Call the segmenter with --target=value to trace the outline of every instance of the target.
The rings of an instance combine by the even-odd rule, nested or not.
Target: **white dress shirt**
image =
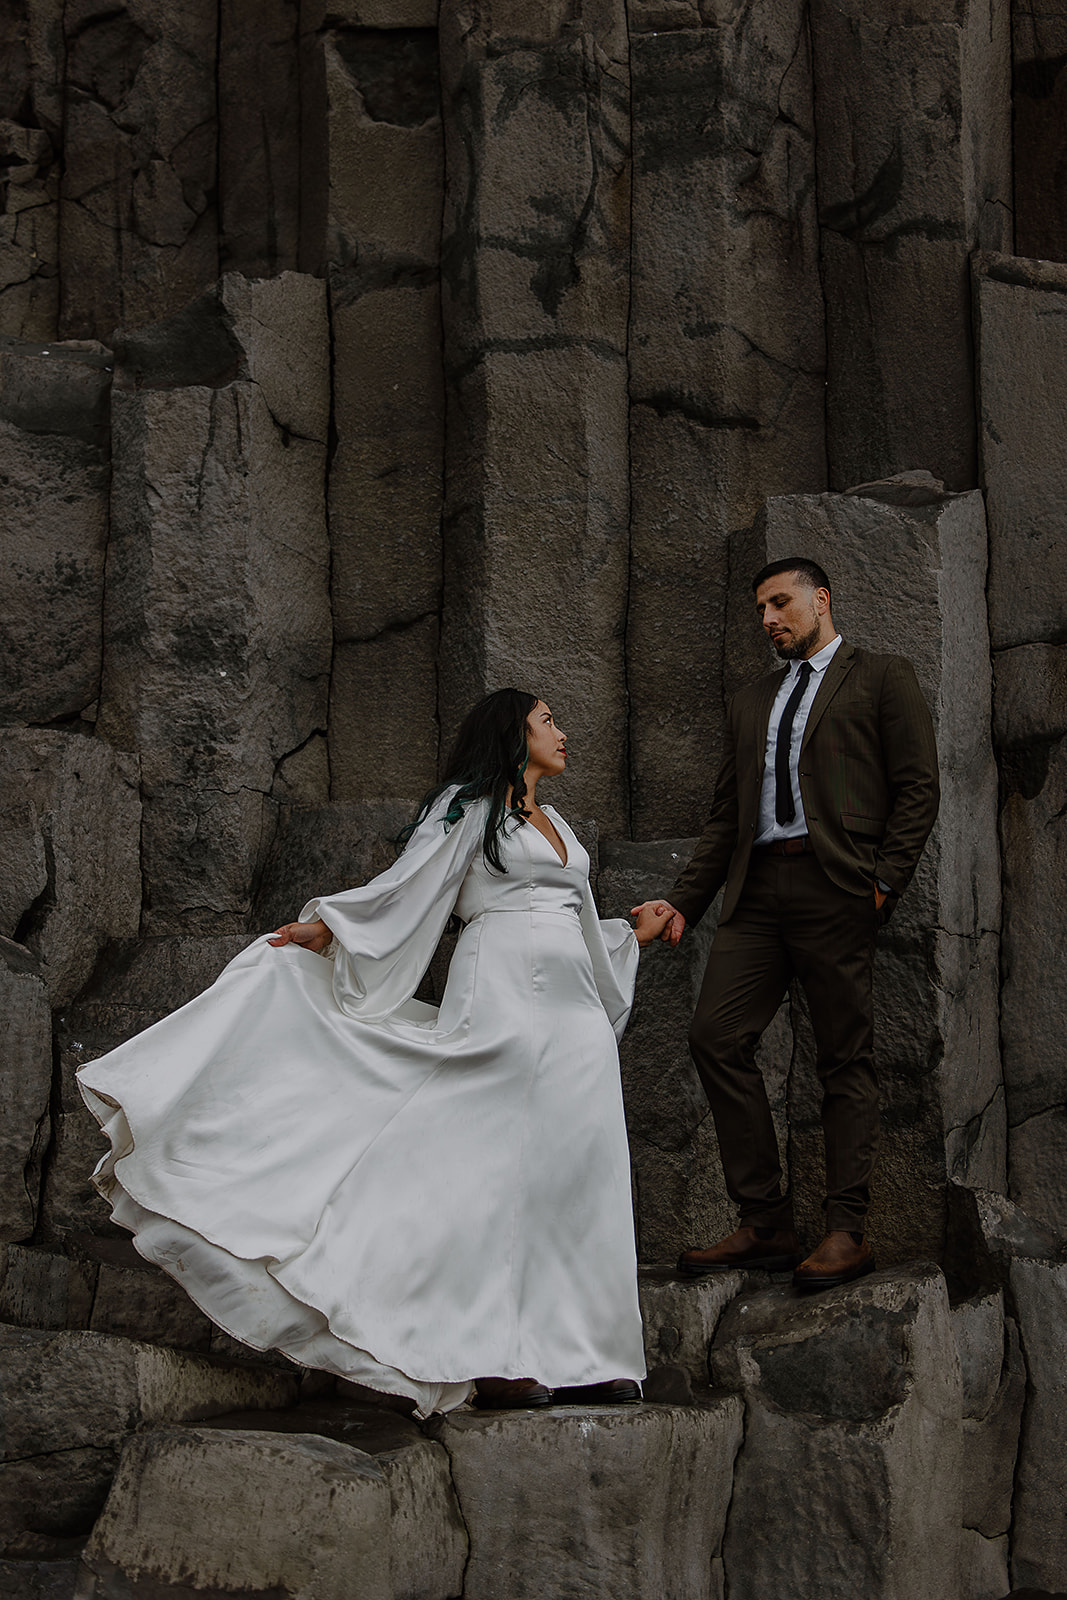
[[[794,659],[777,693],[769,720],[762,784],[754,843],[757,847],[782,839],[802,836],[808,832],[799,785],[799,757],[807,720],[821,680],[826,668],[843,641],[838,633],[831,642],[808,660],[812,670],[795,715],[791,731],[789,767],[795,814],[791,822],[781,824],[776,821],[776,796],[775,763],[777,736],[785,705],[795,686],[801,663]]]

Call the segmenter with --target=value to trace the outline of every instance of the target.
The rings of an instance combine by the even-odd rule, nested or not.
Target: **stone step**
[[[646,1400],[678,1404],[692,1403],[695,1398],[708,1393],[711,1383],[707,1356],[717,1326],[728,1305],[748,1286],[765,1287],[771,1282],[770,1274],[734,1271],[693,1279],[680,1277],[672,1266],[661,1265],[642,1268],[639,1272],[639,1297],[644,1325],[647,1377],[643,1387]]]
[[[124,1449],[112,1489],[85,1552],[78,1600],[144,1600],[164,1593],[187,1598],[202,1592],[231,1596],[289,1596],[306,1600],[344,1600],[357,1593],[361,1600],[393,1600],[390,1567],[390,1496],[384,1473],[370,1455],[321,1435],[169,1427],[131,1436]]]
[[[781,1286],[737,1296],[719,1323],[710,1354],[711,1378],[745,1399],[745,1433],[734,1476],[729,1523],[723,1550],[731,1600],[913,1600],[919,1596],[972,1600],[978,1591],[964,1593],[960,1576],[964,1396],[945,1280],[936,1266],[921,1266],[872,1274],[856,1283],[808,1297]],[[981,1340],[980,1319],[973,1319],[968,1331]],[[1008,1575],[1001,1551],[1001,1575],[1006,1593]],[[994,1330],[999,1349],[1004,1330]]]
[[[299,1379],[295,1371],[226,1363],[207,1355],[187,1353],[97,1333],[27,1329],[0,1325],[0,1393],[3,1397],[0,1490],[0,1557],[19,1554],[27,1541],[87,1536],[106,1498],[124,1439],[137,1428],[174,1422],[190,1422],[238,1408],[286,1407],[297,1400]]]
[[[78,1600],[154,1600],[157,1595],[282,1593],[327,1600],[358,1579],[360,1595],[425,1600],[716,1600],[726,1582],[735,1600],[900,1600],[935,1591],[941,1600],[986,1600],[1009,1589],[1007,1537],[1026,1374],[1004,1288],[985,1289],[951,1309],[940,1269],[922,1265],[875,1273],[855,1284],[806,1298],[761,1272],[682,1280],[667,1266],[641,1271],[653,1400],[633,1407],[564,1407],[493,1413],[464,1409],[426,1423],[352,1393],[297,1399],[297,1377],[91,1333],[0,1329],[0,1372],[9,1400],[3,1506],[17,1538],[0,1557],[52,1553],[38,1542],[90,1535]],[[1059,1288],[1060,1262],[1024,1262],[1013,1269],[1025,1351],[1037,1363],[1030,1279]],[[367,1568],[339,1567],[331,1527]],[[774,1529],[766,1522],[766,1484],[777,1483]]]
[[[744,1405],[739,1397],[718,1395],[705,1405],[563,1408],[535,1412],[453,1413],[435,1425],[434,1434],[447,1448],[456,1491],[472,1541],[463,1590],[464,1600],[649,1600],[702,1600],[722,1592],[721,1552],[736,1455],[742,1442]]]
[[[222,1591],[234,1597],[281,1593],[308,1600],[428,1600],[540,1600],[563,1595],[581,1600],[709,1600],[709,1579],[717,1568],[744,1408],[740,1398],[721,1396],[701,1406],[578,1407],[487,1413],[463,1410],[424,1426],[381,1409],[334,1401],[279,1413],[237,1414],[192,1427],[162,1427],[128,1438],[110,1496],[85,1551],[78,1600],[142,1600]]]
[[[52,1560],[39,1560],[35,1559],[13,1560],[0,1559],[0,1594],[7,1600],[72,1600],[78,1579],[79,1563],[77,1557]]]
[[[397,1411],[395,1397],[382,1397],[384,1404],[350,1399],[340,1394],[300,1404],[286,1411],[241,1412],[212,1418],[205,1426],[226,1431],[270,1431],[279,1434],[311,1434],[337,1441],[375,1460],[384,1475],[390,1498],[391,1579],[396,1600],[417,1600],[435,1595],[453,1596],[460,1592],[469,1549],[467,1533],[452,1482],[448,1457],[442,1445],[430,1439],[412,1418]]]

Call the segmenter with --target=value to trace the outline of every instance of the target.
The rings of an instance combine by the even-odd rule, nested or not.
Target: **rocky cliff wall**
[[[1067,1558],[1038,1538],[1055,1437],[1056,1240],[1067,1235],[1064,874],[1067,484],[1067,195],[1061,173],[1065,5],[983,0],[876,6],[869,0],[492,0],[257,1],[12,0],[0,24],[0,473],[6,577],[0,596],[0,929],[8,1036],[0,1067],[9,1112],[0,1141],[0,1236],[11,1245],[2,1315],[23,1328],[80,1329],[221,1353],[223,1339],[128,1259],[86,1182],[98,1139],[73,1087],[74,1068],[204,987],[248,935],[378,868],[470,699],[511,680],[547,696],[570,735],[572,766],[554,796],[593,844],[606,915],[669,886],[704,819],[728,693],[768,665],[746,583],[762,561],[802,549],[831,570],[844,635],[913,657],[938,724],[946,804],[916,884],[890,925],[878,963],[879,1051],[887,1130],[871,1232],[882,1262],[939,1261],[998,1374],[1026,1370],[1029,1388],[1012,1509],[1018,1411],[1002,1422],[999,1508],[952,1511],[972,1538],[960,1600],[998,1600],[1009,1574],[1067,1585]],[[649,951],[623,1056],[641,1255],[654,1263],[730,1225],[709,1115],[683,1041],[714,913],[677,951]],[[793,995],[763,1042],[763,1061],[806,1228],[818,1233],[819,1137],[808,1023]],[[1022,1206],[1016,1270],[989,1274],[977,1194]],[[801,1593],[773,1560],[760,1579],[762,1600]],[[86,1533],[91,1490],[48,1537]],[[491,1563],[468,1573],[471,1594],[501,1581]]]

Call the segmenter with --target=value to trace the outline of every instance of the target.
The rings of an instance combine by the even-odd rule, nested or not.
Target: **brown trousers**
[[[776,1012],[792,978],[798,978],[808,998],[817,1047],[817,1070],[823,1089],[822,1112],[826,1159],[826,1228],[862,1231],[869,1202],[870,1179],[879,1143],[878,1089],[873,1058],[872,980],[875,938],[882,919],[873,899],[842,891],[826,877],[813,854],[782,858],[755,851],[735,913],[717,930],[690,1033],[690,1048],[714,1116],[728,1193],[738,1206],[742,1225],[793,1228],[791,1195],[783,1187],[781,1162],[763,1077],[754,1061],[757,1042]]]

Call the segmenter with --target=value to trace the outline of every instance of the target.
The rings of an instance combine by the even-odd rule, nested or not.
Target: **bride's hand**
[[[291,942],[314,953],[321,953],[328,945],[332,938],[332,930],[320,919],[305,923],[295,922],[282,926],[267,938],[271,946],[280,947]]]
[[[646,902],[642,906],[633,908],[630,915],[638,918],[634,930],[639,946],[644,947],[662,936],[676,914],[673,908],[664,902]]]

